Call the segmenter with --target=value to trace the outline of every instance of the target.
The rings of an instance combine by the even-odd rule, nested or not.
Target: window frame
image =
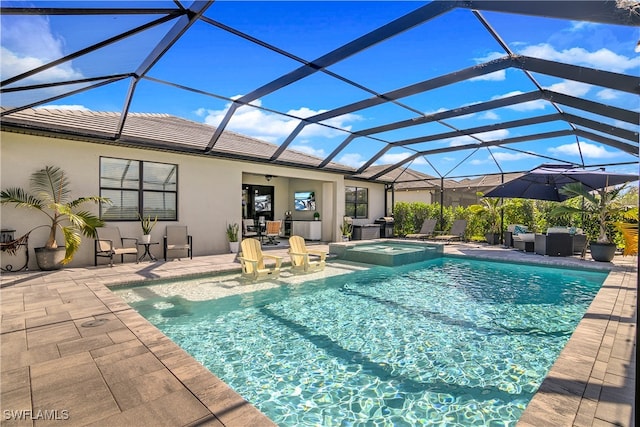
[[[175,198],[175,217],[162,217],[158,216],[158,220],[167,222],[178,221],[179,215],[178,209],[179,205],[178,200],[178,194],[179,182],[178,184],[179,165],[172,163],[152,161],[108,156],[100,156],[99,161],[99,189],[101,197],[104,190],[113,191],[136,192],[137,196],[137,214],[143,217],[145,206],[145,193],[151,193],[172,194]],[[116,187],[110,186],[103,186],[102,163],[104,159],[126,162],[138,162],[138,183],[137,188]],[[145,164],[169,165],[175,168],[175,190],[161,190],[145,188],[144,179],[144,172]],[[103,218],[104,210],[106,205],[101,202],[99,212],[101,219],[111,222],[119,222],[138,221],[140,218]]]
[[[369,211],[368,207],[369,203],[368,197],[368,193],[369,187],[345,186],[345,215],[355,219],[365,219],[369,217]],[[351,189],[353,189],[355,200],[351,201],[347,199],[347,195]],[[358,215],[358,207],[364,205],[365,207],[365,215]],[[358,193],[362,191],[366,192],[365,193],[365,201],[359,201]],[[350,209],[351,205],[354,208]]]

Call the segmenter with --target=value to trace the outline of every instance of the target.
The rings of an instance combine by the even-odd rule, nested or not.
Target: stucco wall
[[[239,221],[241,217],[241,196],[242,172],[233,161],[215,160],[200,157],[106,145],[2,132],[1,170],[2,188],[15,187],[29,188],[29,176],[35,171],[47,165],[55,165],[65,170],[71,180],[72,198],[99,194],[99,160],[101,156],[178,164],[178,222],[158,222],[152,232],[152,241],[161,242],[167,225],[188,225],[189,233],[193,236],[193,255],[222,253],[228,250],[225,232],[226,221]],[[42,214],[34,213],[5,204],[2,208],[1,224],[3,228],[14,228],[17,236],[46,221]],[[83,243],[70,266],[89,265],[93,263],[93,240],[83,238]],[[138,221],[112,222],[119,227],[123,236],[138,237],[142,234]],[[37,229],[30,237],[30,247],[42,246],[47,237],[45,229]],[[155,245],[153,251],[159,258],[162,254],[162,245]],[[98,206],[86,204],[86,208],[97,214]],[[60,235],[57,240],[62,243]]]
[[[100,156],[178,164],[178,222],[158,222],[152,233],[152,241],[161,242],[167,225],[186,225],[193,236],[194,256],[229,252],[225,232],[226,224],[234,222],[240,223],[242,216],[242,184],[252,183],[266,185],[265,174],[275,176],[268,184],[275,187],[274,211],[276,218],[282,218],[286,210],[293,210],[293,194],[296,190],[316,192],[316,198],[323,225],[322,239],[333,242],[344,213],[344,180],[342,175],[291,168],[285,168],[255,163],[234,161],[93,143],[12,133],[2,132],[0,150],[0,184],[2,188],[15,187],[29,188],[29,177],[35,171],[47,165],[58,166],[67,172],[71,180],[72,198],[99,194],[99,162]],[[39,225],[49,222],[42,214],[6,205],[0,209],[0,223],[2,227],[16,229],[16,237]],[[369,220],[358,220],[368,224],[384,214],[384,186],[377,184],[355,182],[348,184],[369,188]],[[70,266],[93,265],[94,244],[92,239],[83,238],[83,243]],[[32,247],[43,246],[47,236],[46,229],[37,229],[30,236],[31,259],[30,268],[36,268]],[[119,227],[123,236],[138,237],[142,234],[138,221],[113,222]],[[312,219],[313,212],[293,212],[294,219]],[[153,253],[160,258],[162,254],[162,244],[153,246]],[[98,205],[85,205],[88,210],[98,213]],[[57,240],[62,244],[61,235]]]

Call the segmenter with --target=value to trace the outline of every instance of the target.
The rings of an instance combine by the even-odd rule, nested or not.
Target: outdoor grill
[[[394,235],[394,217],[382,217],[374,221],[374,223],[380,225],[380,238],[392,238]]]

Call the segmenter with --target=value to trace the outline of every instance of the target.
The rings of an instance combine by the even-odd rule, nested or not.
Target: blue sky
[[[216,126],[233,100],[297,68],[300,63],[199,21],[151,70],[147,76],[210,92],[221,98],[192,93],[147,80],[139,84],[130,110],[134,112],[166,113]],[[389,91],[502,57],[505,53],[470,10],[454,10],[335,64],[328,70],[380,93]],[[216,1],[204,15],[306,60],[312,60],[425,4],[421,2],[246,2]],[[631,75],[640,75],[640,55],[633,50],[640,39],[638,28],[566,21],[488,12],[480,12],[514,53]],[[416,111],[427,114],[537,89],[522,70],[507,69],[470,81],[458,83],[398,100],[406,107],[390,104],[358,111],[324,122],[331,127],[310,124],[289,147],[324,158],[353,131],[418,117]],[[2,79],[70,53],[157,17],[145,16],[2,16]],[[227,129],[278,144],[283,141],[303,118],[346,104],[370,98],[372,94],[321,73],[317,73],[257,100],[253,104],[269,110],[246,107],[238,109]],[[518,151],[498,147],[488,150],[448,152],[416,159],[410,167],[428,174],[455,176],[500,172],[493,159],[497,159],[504,172],[526,170],[551,159],[532,158],[530,152],[558,160],[579,161],[575,136],[508,145]],[[402,129],[368,138],[357,138],[334,160],[357,167],[389,143],[431,133],[441,133],[527,117],[555,113],[554,107],[544,100]],[[89,55],[77,58],[18,84],[131,72],[171,26],[170,22]],[[544,88],[640,112],[639,96],[535,73],[534,79]],[[49,105],[104,111],[121,111],[128,88],[127,81],[57,100]],[[638,161],[634,157],[592,140],[578,139],[587,164],[612,163]],[[418,151],[473,143],[472,137],[462,137],[392,148],[377,163],[392,164]],[[567,125],[558,121],[532,127],[501,129],[477,137],[488,141],[533,133],[570,129]],[[46,95],[44,91],[34,91],[25,99],[3,95],[3,105],[23,105]],[[32,4],[41,7],[63,5],[76,7],[86,2],[2,2],[3,6]],[[638,126],[580,112],[582,116],[635,131]],[[144,6],[173,6],[173,2],[139,2]],[[637,173],[637,166],[615,168]],[[90,1],[86,7],[96,7],[104,4]],[[561,107],[564,111],[576,114],[570,107]]]

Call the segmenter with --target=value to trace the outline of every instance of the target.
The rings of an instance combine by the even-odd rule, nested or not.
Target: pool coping
[[[67,410],[71,424],[86,425],[127,424],[134,420],[157,425],[275,425],[271,421],[185,352],[109,290],[107,286],[149,278],[166,278],[210,272],[240,271],[233,253],[188,260],[65,269],[54,272],[24,272],[3,274],[1,278],[2,316],[1,364],[3,408],[20,411]],[[474,244],[447,244],[445,254],[503,261],[612,270],[570,340],[520,419],[518,426],[561,425],[590,426],[594,424],[632,426],[635,420],[635,368],[637,313],[637,258],[617,256],[613,263],[595,263],[571,257],[560,259]],[[14,420],[3,420],[1,425],[13,425]],[[286,257],[286,248],[274,250]]]

